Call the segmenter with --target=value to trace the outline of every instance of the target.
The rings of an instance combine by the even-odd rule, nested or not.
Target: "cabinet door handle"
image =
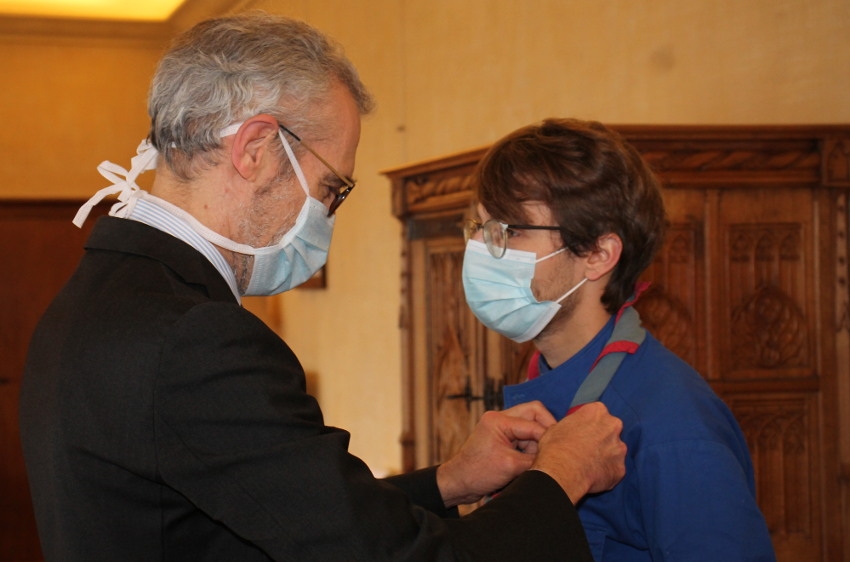
[[[473,396],[471,389],[471,382],[469,377],[467,375],[464,388],[462,393],[446,395],[444,399],[451,400],[462,399],[466,401],[466,406],[469,411],[471,404],[472,401],[482,400],[485,398],[482,396]]]
[[[469,376],[467,376],[464,388],[462,393],[446,395],[445,400],[465,399],[468,411],[472,402],[482,400],[484,403],[485,410],[501,409],[503,404],[502,393],[503,381],[488,377],[485,379],[484,392],[483,396],[474,396],[471,389],[471,382]]]
[[[503,409],[503,379],[497,379],[489,377],[485,378],[484,399],[484,405],[486,410],[499,410]]]

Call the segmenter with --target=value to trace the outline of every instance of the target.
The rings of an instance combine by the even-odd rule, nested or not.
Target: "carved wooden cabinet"
[[[647,329],[702,373],[735,413],[746,435],[755,466],[759,503],[766,517],[780,561],[850,560],[850,310],[848,306],[848,194],[850,190],[850,126],[749,127],[615,126],[639,150],[661,178],[671,226],[662,251],[643,278],[653,285],[637,305]],[[500,408],[502,385],[523,381],[532,344],[518,345],[483,328],[466,307],[461,281],[463,252],[462,221],[472,214],[473,171],[486,148],[482,148],[386,171],[392,182],[393,212],[403,223],[401,332],[403,351],[404,402],[403,467],[408,470],[442,461],[460,445],[485,408]]]

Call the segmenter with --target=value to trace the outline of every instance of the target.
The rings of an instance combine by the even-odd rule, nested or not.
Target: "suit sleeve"
[[[391,484],[404,492],[413,503],[441,517],[458,517],[458,508],[446,508],[439,490],[436,479],[436,466],[417,470],[407,473],[384,478],[386,482]]]
[[[161,479],[191,500],[193,504],[245,540],[256,545],[274,559],[323,560],[475,560],[497,545],[525,540],[539,549],[541,544],[567,553],[587,550],[584,543],[571,544],[582,531],[570,502],[553,480],[540,473],[522,477],[479,515],[450,522],[418,506],[397,486],[375,479],[362,461],[347,452],[349,433],[325,426],[317,402],[305,392],[304,372],[291,350],[257,318],[233,304],[205,303],[193,308],[178,319],[164,339],[155,389],[155,427]],[[521,504],[526,515],[536,503],[573,530],[552,535],[513,512]]]
[[[472,513],[458,520],[446,522],[452,532],[463,536],[463,553],[467,560],[497,561],[557,560],[571,562],[594,562],[578,515],[568,497],[553,478],[539,471],[527,471],[521,475],[495,498]]]

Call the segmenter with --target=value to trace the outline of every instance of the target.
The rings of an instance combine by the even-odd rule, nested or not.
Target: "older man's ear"
[[[270,148],[278,135],[279,125],[273,116],[262,114],[250,118],[245,121],[234,136],[230,150],[231,163],[239,174],[247,181],[255,182],[269,162],[266,157],[269,153]],[[279,165],[272,159],[271,163],[275,166]]]

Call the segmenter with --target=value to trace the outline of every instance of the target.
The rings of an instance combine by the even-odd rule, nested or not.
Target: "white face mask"
[[[93,206],[109,194],[118,193],[119,202],[111,208],[109,215],[123,217],[129,216],[136,199],[146,199],[186,221],[196,232],[210,242],[222,248],[241,254],[255,256],[249,284],[244,294],[251,296],[261,296],[277,294],[293,288],[307,281],[326,263],[334,225],[335,217],[327,217],[327,208],[319,201],[311,196],[305,177],[291,147],[282,132],[277,132],[300,184],[306,195],[306,199],[293,227],[274,245],[258,248],[235,242],[211,230],[183,209],[146,193],[135,184],[135,178],[145,170],[155,169],[157,152],[146,140],[142,142],[128,172],[109,162],[102,163],[98,168],[102,175],[113,181],[114,185],[101,190],[80,209],[73,223],[80,227]],[[235,134],[242,123],[235,123],[220,131],[221,138]],[[123,173],[127,179],[121,179],[117,174]]]
[[[538,301],[530,290],[536,264],[564,251],[560,249],[539,259],[531,252],[507,249],[502,259],[491,256],[485,244],[475,240],[468,240],[462,270],[463,284],[467,302],[475,316],[487,327],[519,343],[531,340],[543,330],[561,308],[560,303],[572,294],[589,279],[585,278],[555,301]]]

